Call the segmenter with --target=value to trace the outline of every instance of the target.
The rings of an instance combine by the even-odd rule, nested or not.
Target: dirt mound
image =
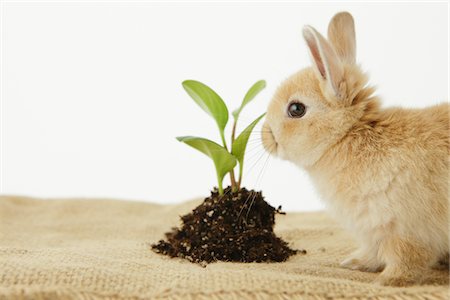
[[[230,187],[224,190],[224,195],[220,196],[216,190],[212,191],[210,197],[206,198],[202,204],[195,208],[192,212],[181,217],[182,223],[181,228],[173,228],[171,232],[166,233],[166,240],[161,240],[156,244],[152,245],[152,249],[156,252],[173,257],[180,257],[196,263],[208,263],[216,261],[251,262],[281,262],[299,252],[305,254],[305,250],[292,250],[282,238],[277,237],[273,231],[275,214],[285,214],[280,211],[281,207],[276,209],[267,203],[261,193],[243,188],[233,194]]]

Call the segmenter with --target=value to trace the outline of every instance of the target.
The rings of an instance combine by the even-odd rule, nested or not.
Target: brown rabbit
[[[263,127],[263,143],[266,149],[275,155],[293,162],[307,171],[331,213],[353,233],[360,248],[340,264],[346,268],[375,272],[383,270],[377,279],[380,284],[400,286],[421,282],[425,269],[448,257],[449,247],[449,222],[448,215],[449,191],[449,107],[447,103],[421,109],[380,108],[379,99],[373,95],[374,89],[367,86],[368,79],[356,62],[356,47],[353,17],[345,11],[334,16],[329,25],[327,40],[312,27],[306,26],[302,31],[312,59],[312,67],[303,69],[285,81],[278,89],[268,108],[266,121]]]

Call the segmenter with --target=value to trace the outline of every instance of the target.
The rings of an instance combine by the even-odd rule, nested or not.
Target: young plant
[[[208,86],[198,81],[191,80],[187,80],[182,83],[184,89],[199,106],[215,120],[219,130],[222,145],[210,140],[200,137],[188,136],[176,137],[181,142],[183,142],[196,149],[208,156],[213,160],[215,166],[218,183],[219,194],[223,195],[223,180],[226,174],[229,173],[231,183],[232,191],[238,191],[241,185],[243,174],[244,155],[249,138],[254,128],[260,120],[264,117],[265,113],[261,115],[249,125],[235,138],[237,123],[240,114],[242,110],[261,90],[265,88],[266,84],[264,80],[257,81],[247,92],[239,108],[233,111],[232,114],[234,120],[231,137],[231,150],[228,148],[225,137],[225,130],[229,117],[229,113],[226,105],[219,95]],[[239,163],[239,179],[236,181],[234,169]]]

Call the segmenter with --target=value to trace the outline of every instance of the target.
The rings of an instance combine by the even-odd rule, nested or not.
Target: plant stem
[[[232,174],[229,176],[232,176],[235,183],[235,188],[232,190],[238,191],[240,188],[242,177],[242,169],[240,166],[240,170],[239,179],[237,183],[236,182],[234,174],[234,170],[232,170]],[[237,124],[237,117],[234,121],[232,131],[231,141],[232,143],[233,144],[235,140],[235,136]]]
[[[237,191],[237,185],[234,173],[234,170],[232,170],[228,173],[230,173],[230,179],[232,190],[233,191]],[[226,146],[226,141],[224,137],[224,132],[222,131],[221,133],[221,137],[224,148],[228,151],[227,144]],[[234,138],[233,137],[232,140],[232,144],[234,140]]]
[[[219,175],[217,175],[218,183],[218,185],[219,195],[223,195],[223,178],[221,179]]]
[[[226,142],[224,135],[224,133],[225,132],[221,131],[221,137],[224,148],[228,151],[227,145]]]
[[[237,120],[235,120],[233,126],[232,130],[232,134],[231,138],[232,142],[233,143],[235,139],[235,135],[237,123]]]
[[[237,189],[239,190],[240,188],[242,179],[243,167],[244,166],[240,165],[239,178],[237,184]]]
[[[233,192],[235,192],[239,190],[238,186],[236,182],[234,171],[235,170],[231,170],[230,173],[230,177],[232,189]]]

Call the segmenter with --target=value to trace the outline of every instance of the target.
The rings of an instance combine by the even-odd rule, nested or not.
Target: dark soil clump
[[[227,188],[221,197],[215,189],[211,194],[202,204],[195,208],[192,212],[181,217],[182,223],[182,228],[173,228],[171,232],[166,233],[166,240],[162,240],[151,246],[155,252],[174,257],[181,257],[193,262],[202,264],[217,261],[250,262],[282,262],[298,252],[305,254],[305,250],[293,250],[280,238],[273,233],[275,214],[285,214],[280,211],[281,207],[276,209],[268,204],[264,199],[261,192],[249,191],[244,188],[232,194],[231,188]]]

